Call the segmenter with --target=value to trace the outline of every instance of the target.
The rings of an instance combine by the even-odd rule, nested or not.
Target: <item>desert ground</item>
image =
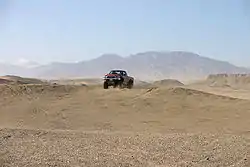
[[[151,167],[233,167],[250,167],[250,79],[244,75],[230,76],[212,75],[203,81],[187,84],[172,80],[164,80],[153,83],[137,82],[133,89],[127,89],[111,88],[104,91],[100,80],[83,79],[64,81],[53,83],[33,82],[29,84],[27,78],[25,83],[9,77],[2,77],[0,88],[0,167],[17,167],[72,166],[76,167],[85,166],[91,166],[126,167],[130,166]]]

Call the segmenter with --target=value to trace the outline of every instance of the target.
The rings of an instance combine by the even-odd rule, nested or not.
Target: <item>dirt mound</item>
[[[184,86],[184,84],[177,80],[173,79],[165,79],[163,80],[156,81],[152,84],[159,86],[166,86],[171,87],[180,86]]]
[[[187,88],[182,87],[164,88],[153,87],[148,89],[144,92],[144,95],[149,95],[149,96],[157,98],[157,96],[160,97],[165,97],[163,96],[169,97],[176,98],[176,101],[178,98],[182,98],[188,99],[186,98],[193,99],[199,99],[206,100],[215,99],[220,100],[218,99],[231,100],[242,100],[237,98],[226,96],[210,93],[203,91]]]
[[[168,90],[173,94],[183,96],[183,97],[188,96],[196,97],[200,98],[204,100],[204,98],[209,100],[210,98],[217,99],[223,99],[234,100],[238,100],[236,99],[240,100],[240,99],[227,96],[218,95],[216,94],[210,93],[203,91],[193,89],[177,87],[178,88],[173,88]]]
[[[18,76],[11,75],[7,75],[5,76],[0,77],[0,79],[2,79],[8,81],[8,83],[24,84],[43,84],[46,82],[38,79],[32,78],[25,78]]]
[[[250,115],[249,111],[249,101],[220,96],[215,95],[199,91],[181,88],[151,88],[147,90],[142,89],[124,90],[115,89],[105,90],[101,88],[91,89],[88,87],[63,86],[55,87],[41,87],[36,86],[29,89],[17,87],[22,90],[7,90],[16,98],[10,98],[0,99],[0,127],[40,129],[81,130],[106,130],[111,131],[115,130],[130,131],[149,131],[154,132],[171,131],[172,128],[178,130],[185,129],[185,131],[214,130],[218,128],[222,128],[237,129],[239,123],[246,121],[243,126],[248,127],[249,123],[248,119]],[[228,124],[228,118],[232,123]],[[237,111],[239,116],[235,117]]]
[[[1,78],[0,79],[0,84],[9,84],[13,83],[13,81]]]
[[[41,95],[47,93],[53,93],[51,92],[58,93],[69,93],[74,90],[76,90],[77,86],[61,85],[47,85],[43,84],[37,85],[39,84],[29,85],[16,85],[12,84],[14,85],[1,85],[0,88],[0,94],[2,97],[15,96],[28,95],[32,95],[36,94]]]
[[[213,75],[209,75],[206,80],[206,82],[209,86],[214,87],[223,87],[240,88],[250,88],[250,74],[215,74]]]
[[[75,79],[63,79],[55,80],[51,80],[50,83],[55,83],[65,85],[99,85],[103,83],[103,80],[99,78],[77,78]]]

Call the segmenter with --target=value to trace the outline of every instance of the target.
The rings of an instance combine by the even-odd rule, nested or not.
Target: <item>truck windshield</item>
[[[117,74],[124,75],[124,72],[122,71],[111,71],[110,74]]]

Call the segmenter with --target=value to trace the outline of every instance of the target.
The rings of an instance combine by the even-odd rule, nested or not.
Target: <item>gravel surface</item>
[[[249,152],[250,150],[249,143],[250,139],[246,136],[229,134],[167,134],[146,134],[111,132],[101,132],[95,131],[91,132],[63,131],[24,130],[12,129],[2,129],[0,132],[0,163],[2,167],[29,167],[34,166],[38,167],[51,166],[72,166],[76,167],[81,166],[104,166],[115,167],[119,166],[123,167],[132,166],[153,167],[168,166],[166,167],[178,166],[183,167],[192,166],[215,167],[224,166],[231,167],[229,166],[245,167],[250,166]]]

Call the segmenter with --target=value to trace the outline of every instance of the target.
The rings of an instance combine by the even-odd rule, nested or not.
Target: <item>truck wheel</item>
[[[115,81],[113,87],[116,88],[119,86],[119,81]]]
[[[108,83],[106,82],[104,82],[103,87],[104,89],[108,89]]]
[[[119,88],[122,89],[124,84],[124,79],[122,77],[121,80],[119,82]]]
[[[130,89],[133,87],[133,81],[131,79],[128,83],[127,88]]]

